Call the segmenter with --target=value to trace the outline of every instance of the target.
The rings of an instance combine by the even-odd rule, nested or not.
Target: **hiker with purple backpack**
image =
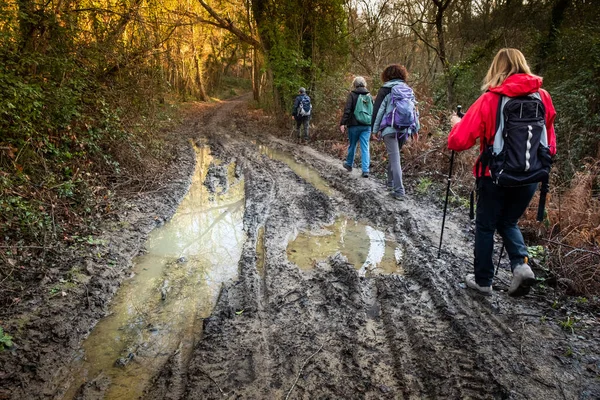
[[[373,127],[372,132],[376,135],[377,141],[383,138],[388,154],[387,188],[391,191],[391,195],[395,200],[405,200],[405,190],[402,179],[402,174],[400,150],[410,136],[417,134],[420,127],[418,117],[418,112],[413,91],[405,82],[408,76],[406,68],[399,64],[391,64],[383,70],[381,77],[383,84],[379,90],[375,101],[372,120]]]

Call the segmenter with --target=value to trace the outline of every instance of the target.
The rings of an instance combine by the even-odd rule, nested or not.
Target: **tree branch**
[[[202,6],[217,22],[211,22],[204,20],[200,21],[208,24],[227,30],[232,33],[244,42],[249,44],[257,48],[262,50],[263,47],[259,40],[247,34],[235,26],[233,22],[228,18],[224,18],[215,11],[203,0],[198,0]]]

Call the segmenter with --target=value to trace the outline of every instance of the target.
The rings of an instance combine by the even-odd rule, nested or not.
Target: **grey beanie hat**
[[[302,94],[306,93],[306,89],[304,87],[300,87],[299,89],[299,93],[304,93]]]

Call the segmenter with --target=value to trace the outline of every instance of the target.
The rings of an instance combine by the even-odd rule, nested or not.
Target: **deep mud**
[[[223,164],[212,166],[205,184],[212,191],[227,190],[231,176],[243,176],[245,197],[243,228],[246,238],[242,248],[237,281],[224,286],[212,314],[203,320],[202,333],[191,351],[181,351],[185,338],[163,357],[167,360],[145,389],[144,399],[291,398],[365,398],[600,399],[600,325],[597,316],[579,309],[573,330],[559,324],[566,319],[565,313],[553,309],[547,297],[537,292],[522,299],[509,298],[503,290],[511,278],[501,269],[495,295],[485,298],[463,288],[462,277],[470,270],[472,227],[462,214],[450,213],[441,259],[436,258],[442,211],[415,197],[397,203],[386,194],[382,180],[361,178],[358,172],[348,174],[338,161],[307,146],[298,145],[270,136],[269,119],[258,112],[244,112],[244,98],[212,106],[182,128],[182,136],[205,137],[213,153]],[[73,379],[72,360],[79,352],[82,340],[107,308],[116,288],[114,282],[121,281],[155,221],[171,216],[187,188],[193,165],[193,150],[182,142],[181,168],[171,171],[174,180],[165,183],[165,191],[140,199],[132,212],[123,209],[122,216],[132,225],[117,232],[106,229],[104,252],[111,251],[113,264],[96,258],[78,261],[88,280],[80,292],[48,299],[5,325],[21,332],[19,348],[2,354],[2,389],[8,398],[60,398]],[[288,259],[288,244],[303,233],[324,230],[342,216],[375,227],[399,249],[401,270],[362,275],[340,252],[324,260],[315,257],[310,268],[301,268]],[[85,384],[76,398],[87,399],[104,398],[111,384],[109,376]],[[308,173],[295,169],[300,163]]]

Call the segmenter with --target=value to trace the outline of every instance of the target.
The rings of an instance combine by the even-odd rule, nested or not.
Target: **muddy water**
[[[306,165],[299,163],[289,154],[275,150],[267,146],[262,145],[258,145],[259,152],[272,159],[283,162],[288,165],[293,172],[320,191],[330,196],[333,194],[333,190],[325,180],[312,168]]]
[[[237,277],[242,245],[246,238],[243,232],[244,184],[242,180],[234,180],[234,164],[227,167],[229,188],[217,188],[216,194],[210,193],[203,183],[211,162],[217,165],[207,148],[197,148],[197,166],[190,189],[171,221],[152,232],[146,244],[147,253],[137,258],[133,269],[134,277],[123,284],[113,302],[111,315],[100,321],[84,344],[84,360],[75,383],[71,386],[70,399],[83,382],[95,379],[111,383],[104,395],[105,399],[131,399],[140,397],[145,386],[172,353],[179,348],[183,357],[188,357],[201,332],[202,318],[208,317],[215,303],[222,283]]]
[[[316,230],[300,233],[295,240],[289,243],[287,249],[288,259],[303,269],[311,269],[317,261],[323,260],[339,251],[347,258],[349,263],[353,264],[361,276],[367,276],[373,274],[403,273],[401,264],[402,250],[391,240],[387,240],[384,233],[364,223],[345,217],[340,217],[332,225]]]
[[[333,225],[317,231],[305,232],[299,234],[295,240],[289,243],[287,249],[288,259],[303,269],[311,269],[316,261],[323,260],[339,251],[356,267],[361,276],[379,273],[403,273],[401,262],[401,249],[390,240],[386,240],[384,233],[366,224],[344,217],[339,217]],[[323,178],[313,168],[298,162],[289,154],[275,150],[265,145],[258,145],[258,151],[272,159],[284,162],[299,176],[322,192],[330,196],[334,194],[333,190]],[[261,266],[260,251],[262,230],[260,231],[257,249],[259,253],[259,273]]]

